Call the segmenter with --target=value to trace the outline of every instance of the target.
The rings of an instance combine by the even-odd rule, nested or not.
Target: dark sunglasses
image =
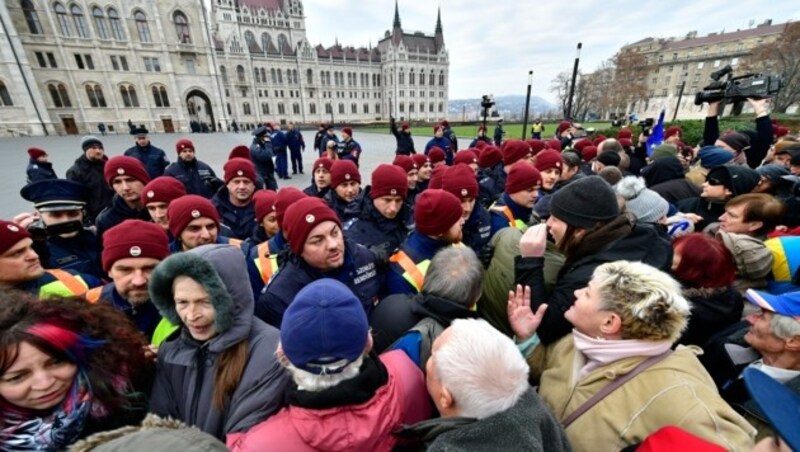
[[[709,178],[705,181],[711,186],[720,186],[724,184],[720,181],[714,178]]]

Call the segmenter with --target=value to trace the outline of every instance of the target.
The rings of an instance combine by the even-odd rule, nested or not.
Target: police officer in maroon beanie
[[[255,205],[253,201],[253,195],[256,189],[256,169],[252,162],[243,158],[234,158],[227,161],[224,166],[224,180],[226,185],[219,190],[211,200],[219,213],[222,223],[231,230],[231,237],[241,240],[245,240],[251,236],[256,225],[255,220]]]
[[[491,224],[491,216],[487,209],[477,203],[479,188],[475,173],[466,164],[458,164],[447,169],[442,177],[442,189],[458,197],[461,202],[465,222],[462,228],[463,243],[471,248],[478,254],[492,238]]]
[[[411,210],[406,201],[408,189],[408,180],[405,172],[400,166],[385,164],[381,164],[372,172],[372,185],[366,188],[362,210],[360,216],[345,223],[344,228],[347,238],[365,246],[373,252],[380,262],[387,262],[389,257],[406,238],[412,226]]]
[[[419,177],[419,169],[414,159],[406,155],[397,155],[393,160],[392,164],[403,169],[407,176],[408,193],[406,197],[406,204],[413,208],[414,199],[421,190],[418,189]]]
[[[386,295],[398,293],[414,294],[420,291],[430,260],[436,252],[445,247],[462,241],[462,227],[464,223],[463,210],[460,199],[445,190],[429,188],[418,196],[414,211],[415,229],[408,237],[397,252],[391,257],[386,282]]]
[[[174,238],[170,245],[170,252],[175,253],[189,250],[207,244],[230,244],[239,246],[242,241],[222,235],[221,230],[220,218],[217,210],[209,200],[199,195],[185,195],[176,199],[169,204],[168,211],[169,227]]]
[[[168,209],[169,203],[178,198],[187,194],[185,187],[179,180],[169,176],[161,176],[152,180],[144,187],[143,192],[144,203],[153,222],[160,226],[166,231],[169,236],[169,240],[173,239],[169,230]]]
[[[319,157],[314,163],[312,167],[312,178],[311,185],[302,191],[307,195],[322,198],[331,190],[331,175],[330,173],[334,162],[330,158],[324,157]]]
[[[343,223],[360,215],[362,209],[363,193],[361,186],[361,175],[355,163],[350,160],[336,160],[331,167],[331,189],[327,195],[323,198],[327,203],[337,214]]]
[[[142,162],[133,157],[123,156],[118,156],[110,159],[106,162],[104,169],[104,177],[108,186],[116,193],[112,200],[111,205],[107,207],[97,216],[96,223],[98,237],[102,237],[105,231],[127,219],[140,219],[148,222],[150,218],[142,198],[144,186],[151,180]]]

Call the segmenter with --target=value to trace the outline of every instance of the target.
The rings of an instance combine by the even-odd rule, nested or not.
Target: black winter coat
[[[166,167],[170,164],[166,154],[163,150],[148,143],[148,146],[142,147],[135,145],[125,151],[124,155],[136,158],[142,162],[146,169],[150,178],[150,180],[163,175]]]
[[[712,336],[724,330],[730,326],[740,321],[744,305],[740,293],[732,287],[709,289],[697,289],[691,288],[683,290],[684,297],[691,302],[691,315],[688,326],[678,342],[685,345],[695,345],[703,347]]]
[[[218,178],[211,167],[205,163],[197,160],[190,162],[185,162],[180,159],[166,167],[164,175],[173,177],[182,182],[186,189],[187,194],[192,194],[202,196],[209,199],[213,196],[215,192],[214,187],[220,188],[225,183]]]
[[[119,195],[114,195],[110,206],[103,210],[98,216],[96,220],[97,236],[102,244],[102,237],[104,232],[112,227],[117,225],[128,219],[137,219],[150,222],[151,218],[146,208],[139,210],[130,208]]]
[[[251,200],[245,207],[236,207],[230,201],[230,195],[227,187],[222,187],[214,196],[211,200],[220,216],[221,223],[229,228],[232,234],[228,237],[244,240],[251,236],[256,225],[255,212],[255,203]]]
[[[398,214],[394,219],[389,219],[383,216],[375,207],[371,199],[365,194],[360,215],[344,224],[345,237],[366,247],[375,254],[379,261],[385,262],[403,242],[407,237],[410,231],[408,225],[411,220],[409,209],[405,204]],[[366,187],[365,193],[369,192],[370,187]]]
[[[58,177],[53,169],[52,162],[41,162],[30,158],[26,172],[27,174],[27,184],[44,180],[58,179]]]
[[[85,154],[80,156],[69,169],[66,174],[66,178],[82,184],[87,188],[88,199],[87,200],[87,219],[89,223],[94,223],[99,214],[107,207],[111,205],[112,200],[114,193],[107,184],[104,177],[104,167],[108,157],[104,157],[101,161],[92,161],[86,158]]]

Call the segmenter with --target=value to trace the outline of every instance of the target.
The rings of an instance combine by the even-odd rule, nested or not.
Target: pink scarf
[[[585,360],[574,383],[576,383],[591,372],[596,369],[625,358],[638,356],[647,357],[655,356],[666,352],[673,344],[669,341],[629,340],[611,340],[591,338],[573,328],[573,336],[576,349],[581,352]]]

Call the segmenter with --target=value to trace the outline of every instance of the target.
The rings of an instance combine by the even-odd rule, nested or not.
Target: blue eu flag
[[[663,108],[656,124],[652,130],[646,142],[646,152],[648,157],[650,156],[654,149],[656,147],[663,143],[664,139],[664,121],[665,111]]]

